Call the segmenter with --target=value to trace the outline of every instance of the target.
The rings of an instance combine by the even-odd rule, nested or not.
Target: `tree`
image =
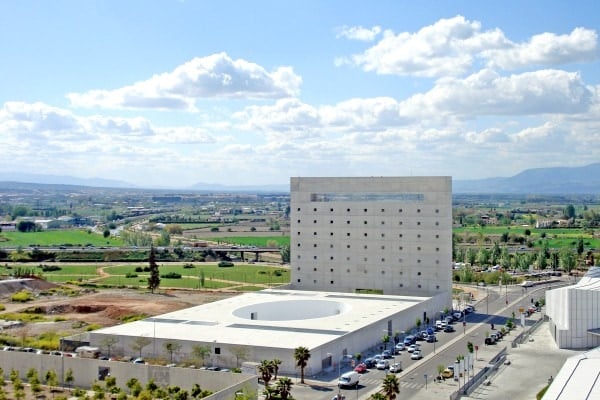
[[[372,394],[369,399],[372,400],[386,400],[386,399],[385,395],[379,392],[375,392],[377,393]]]
[[[139,357],[142,358],[142,352],[143,348],[149,345],[152,341],[149,337],[141,336],[134,339],[134,344],[133,342],[132,348],[134,351],[139,352]]]
[[[163,344],[163,345],[165,349],[169,354],[170,358],[170,362],[173,363],[173,354],[181,349],[181,344],[176,342],[172,342],[168,341]]]
[[[111,353],[111,348],[114,344],[118,343],[119,339],[115,337],[110,336],[106,336],[100,340],[100,345],[107,348],[107,356],[110,357]]]
[[[69,387],[71,386],[74,380],[74,376],[73,371],[70,367],[65,373],[64,377],[64,381],[67,385]]]
[[[384,344],[384,349],[387,349],[387,344],[388,344],[390,340],[390,336],[388,334],[384,334],[382,337],[382,341]],[[419,322],[420,324],[420,321]]]
[[[571,204],[570,204],[564,208],[564,216],[568,219],[576,218],[575,217],[575,209],[573,205]]]
[[[397,376],[394,374],[387,374],[383,380],[381,392],[382,392],[387,400],[392,400],[396,399],[396,395],[400,393],[400,385]]]
[[[301,370],[301,383],[304,384],[304,370],[307,365],[307,361],[309,360],[311,355],[309,351],[306,347],[300,346],[301,347],[297,347],[294,351],[294,358],[296,362],[296,364]]]
[[[158,263],[157,265],[156,261],[156,257],[154,245],[150,247],[149,263],[150,275],[148,279],[148,289],[150,289],[152,294],[158,288],[160,284],[160,279]]]
[[[272,361],[273,367],[273,371],[274,379],[276,380],[278,379],[278,375],[279,367],[280,366],[282,362],[280,359],[274,358]]]
[[[204,361],[207,356],[211,353],[211,350],[209,346],[197,345],[193,345],[192,348],[192,354],[195,359],[199,361],[200,361],[201,366],[204,365]]]
[[[262,360],[258,367],[258,371],[260,375],[266,390],[269,386],[269,383],[272,378],[273,370],[273,365],[271,361],[269,360]]]
[[[292,384],[292,380],[288,377],[281,377],[277,382],[276,387],[280,396],[281,400],[287,400],[290,393]]]
[[[110,231],[107,227],[106,229],[104,229],[103,233],[103,237],[106,238],[108,238],[110,235]]]

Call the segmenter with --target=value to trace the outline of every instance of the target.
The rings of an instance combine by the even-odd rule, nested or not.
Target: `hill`
[[[501,177],[473,180],[453,180],[453,193],[493,193],[516,194],[600,194],[600,162],[580,167],[562,167],[529,169],[511,177]]]

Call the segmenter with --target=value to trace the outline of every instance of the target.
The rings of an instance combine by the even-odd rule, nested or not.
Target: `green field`
[[[238,291],[240,286],[248,287],[252,290],[259,290],[257,285],[264,285],[271,286],[289,283],[290,277],[289,269],[257,264],[250,265],[242,264],[236,264],[232,267],[220,267],[215,263],[187,263],[194,268],[187,268],[182,264],[175,264],[159,265],[159,274],[163,275],[172,272],[180,274],[183,278],[179,279],[161,278],[161,287],[185,288],[194,289],[200,288],[215,289],[235,287]],[[39,266],[23,263],[12,265],[0,265],[0,275],[5,276],[13,275],[17,270],[31,271],[42,276],[50,282],[62,283],[69,282],[89,283],[93,282],[98,284],[139,287],[147,287],[148,271],[135,272],[136,268],[145,268],[147,264],[143,263],[120,265],[101,264],[83,265],[60,264],[60,270],[43,272]],[[202,274],[204,278],[204,284],[201,283]]]
[[[104,238],[102,234],[92,233],[86,230],[58,230],[54,231],[28,232],[0,232],[0,248],[5,247],[61,246],[83,246],[87,245],[98,246],[123,246],[123,242],[118,238],[112,236],[108,238]]]
[[[209,238],[206,240],[210,241],[222,243],[226,243],[234,245],[245,246],[249,246],[266,247],[268,242],[273,241],[279,246],[285,245],[289,246],[290,242],[289,236],[268,236],[264,237],[244,236],[238,237],[219,237]]]

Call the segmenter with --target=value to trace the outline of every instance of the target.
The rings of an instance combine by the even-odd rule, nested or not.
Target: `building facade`
[[[290,209],[290,245],[291,283],[293,289],[338,292],[375,292],[392,295],[435,296],[446,294],[450,305],[452,253],[452,203],[451,177],[374,177],[304,178],[291,178]]]

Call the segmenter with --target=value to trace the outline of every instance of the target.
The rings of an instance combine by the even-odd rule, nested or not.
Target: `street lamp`
[[[341,365],[343,361],[347,358],[351,358],[350,359],[354,356],[347,354],[342,354],[342,356],[339,361],[338,364],[338,399],[342,399],[341,390],[341,386],[340,382],[341,376]]]

